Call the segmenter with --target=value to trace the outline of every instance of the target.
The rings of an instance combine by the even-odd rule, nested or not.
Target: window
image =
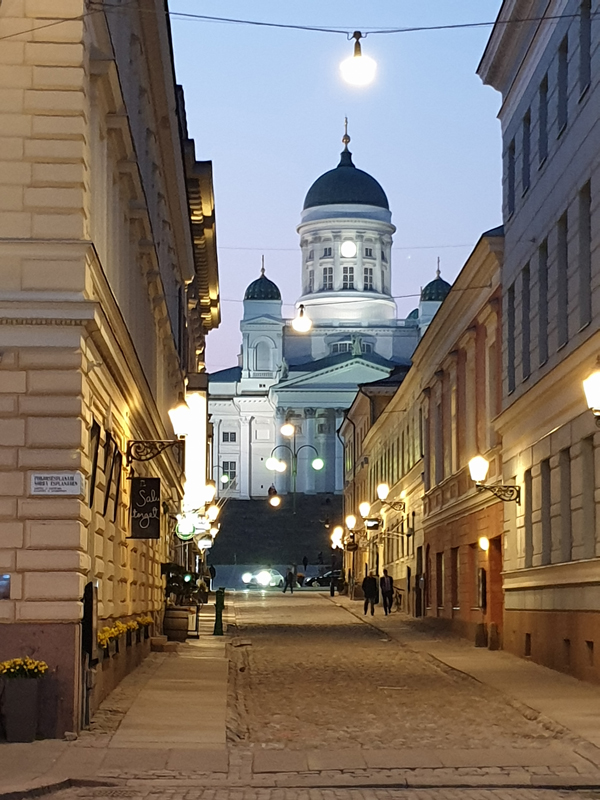
[[[560,494],[560,529],[561,533],[560,548],[561,561],[565,562],[571,560],[572,554],[572,531],[571,508],[571,467],[570,450],[567,448],[559,452]]]
[[[591,300],[591,188],[589,181],[579,193],[579,256],[578,261],[579,283],[579,318],[580,327],[583,328],[591,322],[592,315]]]
[[[529,110],[523,118],[522,131],[522,190],[524,195],[527,192],[530,186],[530,165],[531,133],[531,115]]]
[[[373,258],[373,248],[371,247],[366,247],[365,250],[365,254],[364,254],[366,258]]]
[[[363,269],[364,291],[372,291],[374,287],[373,284],[373,267],[364,267]]]
[[[539,135],[538,140],[539,162],[540,166],[545,161],[548,155],[548,76],[546,75],[542,81],[539,88]]]
[[[384,250],[381,250],[381,258],[382,262],[387,263],[387,260],[386,255]]]
[[[595,466],[593,438],[586,438],[581,443],[581,461],[580,472],[582,484],[582,518],[581,529],[583,533],[583,546],[580,558],[593,558],[595,554],[596,507],[595,498]]]
[[[548,332],[548,252],[547,239],[538,247],[538,317],[539,321],[538,340],[539,366],[543,365],[548,359],[548,340],[547,336]]]
[[[225,488],[229,487],[232,488],[235,484],[237,476],[237,462],[233,461],[222,461],[222,476],[228,476],[229,480],[227,483],[221,482],[221,486]]]
[[[342,353],[346,352],[350,352],[352,348],[351,342],[337,342],[332,344],[331,350],[332,354]]]
[[[329,427],[327,423],[319,423],[317,427],[317,430],[318,434],[325,435],[329,433]]]
[[[310,293],[314,292],[314,270],[309,270],[308,273],[307,292]]]
[[[438,608],[442,608],[444,605],[444,553],[439,551],[436,555],[436,604]]]
[[[312,248],[308,253],[307,260],[313,260],[314,258],[314,251]]]
[[[342,289],[354,289],[354,266],[343,266],[343,280]]]
[[[507,329],[506,333],[507,341],[507,370],[508,390],[509,394],[515,390],[515,289],[514,284],[508,288],[507,297]]]
[[[452,607],[455,609],[459,608],[460,604],[459,599],[459,572],[460,568],[459,555],[459,548],[454,546],[451,550],[451,597]]]
[[[521,326],[522,330],[522,377],[525,381],[529,376],[531,371],[530,364],[530,315],[531,311],[530,292],[530,267],[528,263],[522,271],[522,285],[521,316],[522,322]]]
[[[541,496],[541,565],[549,564],[551,560],[551,546],[552,542],[551,537],[551,474],[550,459],[543,459],[540,464]]]
[[[568,37],[565,37],[561,43],[558,53],[558,77],[557,96],[558,108],[557,112],[558,124],[558,135],[560,135],[567,124],[568,118]]]
[[[333,267],[324,267],[323,270],[323,290],[333,290]]]
[[[373,351],[373,345],[370,343],[363,342],[361,345],[362,352],[365,353],[372,353]]]
[[[323,250],[323,254],[322,257],[324,258],[333,256],[332,255],[332,247],[325,247]]]
[[[524,474],[524,551],[524,566],[527,568],[532,566],[533,558],[533,541],[532,496],[532,474],[531,470],[527,470]]]
[[[515,209],[515,144],[514,139],[509,145],[507,153],[507,211],[509,216],[513,214]]]
[[[580,93],[582,95],[590,85],[591,75],[591,0],[583,0],[580,4],[580,13],[579,46],[580,52],[579,71]]]
[[[559,348],[565,345],[568,340],[568,223],[566,212],[560,219],[557,225],[557,323],[558,345]]]
[[[222,440],[223,442],[234,443],[236,442],[237,434],[237,433],[232,431],[230,432],[224,431],[222,434]]]

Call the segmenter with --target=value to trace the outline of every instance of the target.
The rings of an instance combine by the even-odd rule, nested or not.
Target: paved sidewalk
[[[418,748],[319,747],[307,740],[305,749],[288,749],[283,742],[265,747],[232,738],[227,716],[237,699],[228,680],[228,670],[247,669],[243,653],[252,644],[251,633],[230,627],[230,634],[241,636],[212,637],[211,608],[206,609],[200,638],[181,645],[177,654],[153,653],[104,703],[91,728],[73,742],[49,740],[26,744],[0,745],[0,800],[13,800],[66,787],[66,797],[163,796],[177,800],[195,797],[239,799],[242,786],[266,800],[271,788],[285,789],[288,797],[303,800],[325,789],[361,788],[367,793],[377,787],[404,787],[408,789],[472,787],[495,789],[600,788],[600,748],[596,747],[599,732],[593,722],[600,709],[600,690],[504,653],[478,650],[461,641],[421,632],[399,615],[364,618],[359,607],[344,598],[320,594],[313,598],[323,612],[334,602],[336,616],[351,615],[352,626],[372,625],[388,637],[465,673],[507,696],[522,712],[543,715],[544,724],[568,727],[572,734],[561,734],[538,747]],[[264,612],[276,625],[301,625],[292,601],[277,613],[267,602]],[[228,618],[234,621],[234,597],[228,595]],[[518,796],[503,794],[501,800]]]
[[[574,678],[503,651],[490,651],[485,648],[476,648],[466,641],[450,636],[438,636],[435,631],[424,631],[421,625],[418,629],[398,611],[386,616],[378,608],[374,616],[363,616],[362,604],[344,597],[324,595],[332,602],[396,640],[404,643],[412,649],[432,656],[441,662],[474,678],[562,726],[590,744],[584,755],[591,758],[600,767],[600,687]]]
[[[227,773],[229,768],[226,735],[228,664],[226,649],[227,637],[212,637],[214,607],[208,606],[201,617],[199,640],[190,639],[173,654],[152,653],[139,668],[129,675],[103,704],[90,731],[83,731],[77,741],[47,740],[26,744],[0,744],[0,795],[59,784],[69,779],[106,779],[129,773],[192,771],[196,772]],[[125,698],[125,706],[119,707],[119,697]]]

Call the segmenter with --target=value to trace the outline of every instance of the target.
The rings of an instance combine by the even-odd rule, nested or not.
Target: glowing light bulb
[[[280,431],[284,436],[289,437],[293,436],[295,431],[294,425],[290,423],[286,423],[280,427]]]
[[[483,456],[476,456],[470,460],[468,464],[471,477],[471,479],[477,483],[483,482],[487,475],[489,467],[489,463]]]
[[[312,322],[305,312],[304,305],[300,303],[299,309],[298,316],[292,320],[292,327],[295,331],[303,333],[308,332],[312,327]]]
[[[324,462],[322,458],[318,457],[312,460],[312,468],[318,471],[321,470],[324,466]]]
[[[284,473],[287,468],[287,463],[281,460],[276,463],[275,470],[280,473]]]
[[[356,524],[356,517],[353,515],[348,515],[345,520],[347,528],[352,531],[355,528]]]
[[[348,257],[350,258],[355,256],[357,252],[357,248],[355,243],[351,240],[347,240],[342,243],[341,248],[341,255],[344,257]]]
[[[273,471],[277,470],[277,466],[279,462],[275,457],[271,456],[266,460],[265,464],[267,469]]]
[[[365,518],[369,515],[370,511],[370,507],[371,508],[369,503],[365,501],[366,502],[362,502],[359,506],[359,512],[363,518]]]
[[[388,485],[384,483],[377,486],[377,494],[378,498],[382,501],[386,500],[389,493],[390,489]]]
[[[377,68],[376,62],[367,56],[362,55],[360,40],[363,36],[359,31],[355,31],[352,38],[355,38],[354,52],[353,56],[343,61],[340,65],[340,70],[343,78],[347,83],[357,86],[364,86],[369,84],[374,80]]]

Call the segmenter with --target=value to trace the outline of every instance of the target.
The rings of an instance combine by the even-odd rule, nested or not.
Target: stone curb
[[[19,789],[12,789],[6,792],[0,790],[0,800],[23,800],[30,797],[38,797],[56,792],[64,789],[80,787],[96,787],[117,786],[112,782],[102,780],[84,779],[68,778],[45,784],[41,784],[27,788]]]

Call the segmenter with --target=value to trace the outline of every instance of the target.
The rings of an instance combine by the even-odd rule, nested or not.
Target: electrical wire
[[[536,22],[554,21],[579,18],[579,13],[567,14],[535,16],[516,19],[446,24],[374,29],[364,28],[363,39],[370,35],[379,35],[467,29],[524,24]],[[349,40],[353,35],[346,29],[330,27],[269,22],[256,20],[205,15],[183,12],[165,11],[171,19],[181,19],[228,24],[312,32],[329,33],[343,35]],[[95,2],[90,0],[91,9],[76,17],[61,18],[31,29],[0,36],[0,41],[46,28],[70,21],[80,21],[89,15],[110,11],[120,11],[136,3],[116,4]],[[155,10],[138,8],[139,13],[155,13]],[[600,11],[590,13],[592,17],[600,15]]]

